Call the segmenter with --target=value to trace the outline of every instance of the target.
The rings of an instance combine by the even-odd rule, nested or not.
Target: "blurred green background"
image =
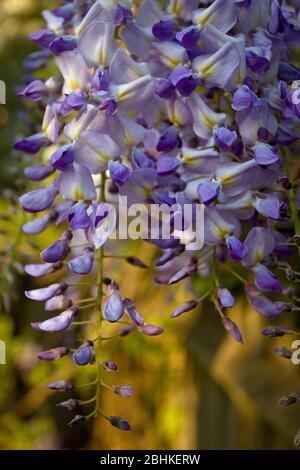
[[[250,308],[241,295],[235,291],[240,299],[231,316],[240,326],[246,342],[245,347],[238,344],[224,332],[217,315],[209,304],[171,322],[169,315],[174,307],[192,296],[185,286],[169,288],[154,286],[150,273],[113,261],[106,267],[122,285],[122,293],[134,299],[137,306],[147,319],[164,327],[166,332],[161,337],[149,338],[137,334],[106,344],[107,357],[116,361],[120,370],[112,379],[117,383],[131,383],[135,390],[135,397],[127,399],[104,392],[102,399],[104,412],[123,416],[131,422],[133,429],[131,433],[122,433],[101,419],[77,428],[68,428],[69,412],[57,409],[54,404],[67,398],[66,394],[56,394],[47,390],[44,384],[59,379],[69,379],[81,382],[92,377],[92,370],[86,367],[75,376],[75,368],[69,359],[63,359],[53,364],[37,362],[36,355],[38,351],[57,345],[57,337],[46,338],[29,328],[30,322],[43,318],[43,308],[24,299],[23,290],[44,283],[30,279],[22,274],[22,261],[38,259],[38,249],[55,239],[54,229],[50,228],[41,236],[30,239],[21,236],[19,229],[23,217],[14,201],[24,188],[22,173],[25,158],[11,150],[16,136],[24,131],[24,122],[18,111],[23,103],[14,93],[22,78],[22,62],[28,53],[38,49],[25,35],[43,27],[40,13],[43,8],[57,7],[56,0],[1,0],[0,19],[0,79],[5,81],[7,88],[7,104],[0,107],[0,289],[4,302],[0,315],[0,339],[7,343],[7,365],[0,365],[0,449],[260,449],[293,448],[293,437],[300,423],[300,408],[282,409],[278,407],[278,397],[299,387],[299,369],[289,361],[278,358],[271,350],[277,345],[291,346],[283,340],[261,339],[261,329],[269,324]],[[125,247],[130,254],[142,254],[143,259],[151,264],[155,255],[154,249],[146,245]]]

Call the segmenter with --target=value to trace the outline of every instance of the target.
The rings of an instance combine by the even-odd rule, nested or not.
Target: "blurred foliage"
[[[0,449],[176,449],[233,448],[277,449],[291,447],[297,423],[294,410],[279,409],[277,399],[289,389],[297,388],[299,369],[287,361],[276,357],[271,350],[277,344],[291,346],[282,340],[270,341],[261,339],[261,328],[267,324],[241,299],[232,312],[232,318],[239,323],[247,344],[242,347],[224,332],[216,312],[208,305],[176,320],[170,320],[169,315],[176,305],[190,298],[191,294],[184,285],[171,288],[155,286],[151,280],[151,273],[124,264],[119,260],[107,260],[106,271],[122,284],[122,294],[135,300],[135,304],[148,321],[164,326],[166,332],[161,337],[149,338],[133,332],[129,337],[105,342],[104,355],[118,363],[120,372],[108,376],[115,383],[132,383],[136,395],[129,400],[104,391],[102,396],[103,410],[109,414],[122,415],[133,424],[132,433],[122,433],[101,419],[77,428],[69,428],[66,424],[69,418],[68,412],[57,409],[54,404],[67,398],[67,394],[50,392],[44,384],[60,379],[70,379],[79,384],[93,380],[93,367],[76,368],[68,357],[54,363],[38,362],[36,352],[58,345],[59,335],[44,336],[30,328],[30,322],[41,319],[45,314],[42,307],[26,300],[22,291],[45,282],[32,280],[23,275],[21,266],[24,261],[39,259],[38,251],[57,237],[57,229],[49,228],[41,235],[34,238],[23,237],[19,229],[24,219],[16,203],[16,196],[25,189],[22,174],[25,159],[11,150],[16,136],[25,131],[24,122],[18,114],[22,101],[15,96],[15,89],[20,83],[22,75],[22,62],[28,53],[37,48],[25,35],[42,27],[40,9],[54,7],[58,3],[53,0],[2,0],[0,16],[0,78],[7,84],[7,104],[0,109],[0,261],[1,274],[0,289],[6,300],[0,313],[0,338],[7,344],[7,365],[0,365]],[[156,255],[154,248],[144,244],[129,244],[124,247],[126,254],[138,255],[151,266]],[[202,282],[196,279],[194,287],[200,291],[205,290]],[[78,397],[85,399],[89,392],[79,388]],[[70,342],[71,332],[61,336],[61,341]],[[56,274],[47,278],[47,282],[55,282],[57,278]],[[115,329],[110,325],[104,333],[110,335]],[[234,283],[228,287],[235,289]],[[231,281],[226,277],[225,284]]]

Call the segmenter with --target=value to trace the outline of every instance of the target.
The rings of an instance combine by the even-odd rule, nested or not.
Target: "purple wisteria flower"
[[[40,253],[44,264],[34,262],[26,266],[26,272],[36,278],[61,270],[64,281],[29,290],[25,294],[31,299],[45,301],[45,311],[62,310],[57,315],[31,325],[37,330],[57,333],[70,329],[86,333],[84,325],[95,325],[95,334],[72,348],[74,364],[96,368],[96,394],[94,410],[89,415],[77,414],[68,424],[75,425],[100,415],[120,430],[130,430],[130,424],[118,416],[104,416],[99,407],[100,388],[104,385],[118,395],[132,396],[132,388],[127,386],[111,387],[105,383],[105,372],[118,370],[114,361],[103,361],[100,344],[104,337],[103,330],[107,324],[125,322],[116,336],[125,336],[134,331],[153,337],[163,333],[163,327],[148,323],[134,306],[134,300],[122,297],[123,285],[105,277],[108,238],[119,228],[114,205],[118,195],[127,197],[128,204],[192,206],[191,214],[181,216],[183,230],[177,230],[173,216],[169,239],[163,239],[160,234],[151,241],[162,252],[156,259],[155,283],[173,286],[195,279],[190,285],[191,298],[181,303],[170,315],[174,318],[194,309],[206,298],[220,316],[223,326],[239,344],[245,342],[236,323],[224,314],[239,301],[227,277],[240,284],[253,308],[262,316],[275,318],[295,309],[288,296],[295,297],[290,282],[300,283],[293,257],[298,251],[300,232],[298,181],[292,181],[290,156],[298,139],[300,108],[294,99],[295,81],[300,77],[291,46],[298,43],[300,35],[298,2],[280,2],[276,0],[259,0],[169,1],[163,6],[154,0],[116,1],[86,2],[86,8],[80,8],[80,2],[67,2],[67,7],[43,12],[47,27],[28,36],[43,49],[30,55],[23,65],[34,76],[20,89],[19,96],[37,103],[44,111],[42,122],[35,126],[32,135],[16,140],[15,149],[34,156],[33,164],[25,169],[26,178],[39,183],[19,199],[24,211],[38,215],[23,225],[23,231],[30,235],[43,232],[51,223],[64,224],[61,234]],[[34,73],[45,66],[54,55],[57,76],[43,82]],[[40,359],[55,361],[69,352],[61,347],[39,353]],[[141,268],[148,268],[135,254],[115,257],[115,263],[125,261]],[[196,226],[196,208],[201,203],[204,214],[203,226]],[[76,321],[77,316],[84,307],[91,313],[91,320]],[[70,409],[82,405],[71,399],[58,405]],[[203,232],[203,246],[197,248],[195,232]],[[82,299],[81,285],[91,292]],[[194,286],[210,286],[200,294]],[[275,336],[276,330],[266,330],[264,336]]]

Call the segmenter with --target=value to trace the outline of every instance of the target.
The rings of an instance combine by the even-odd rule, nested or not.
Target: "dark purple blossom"
[[[109,371],[113,371],[113,372],[118,370],[118,368],[116,364],[112,361],[106,361],[101,364],[104,370]]]
[[[164,152],[168,152],[173,150],[181,146],[181,142],[180,138],[178,134],[178,130],[174,127],[168,127],[163,133],[160,138],[156,148],[157,148],[158,151]]]
[[[74,318],[78,313],[76,307],[70,307],[69,309],[56,316],[44,321],[40,322],[36,322],[31,324],[32,328],[45,332],[55,333],[56,332],[61,332],[69,328]]]
[[[176,33],[176,38],[186,50],[191,51],[192,51],[197,48],[197,43],[198,41],[201,37],[199,29],[196,26],[192,25],[181,30]]]
[[[69,244],[72,237],[72,235],[70,232],[66,231],[59,240],[58,240],[49,246],[41,252],[41,256],[42,260],[48,263],[54,263],[59,261],[63,259],[66,255],[69,249]]]
[[[35,264],[31,264],[25,265],[24,269],[26,273],[34,277],[41,277],[47,275],[56,271],[62,268],[63,264],[61,262],[57,262],[55,263]]]
[[[220,193],[221,187],[219,182],[217,181],[207,181],[199,184],[198,189],[197,189],[200,201],[207,206],[208,206],[217,199]]]
[[[110,177],[112,181],[121,186],[127,182],[130,179],[132,172],[129,168],[122,163],[117,161],[110,161],[108,168],[109,166]]]
[[[178,67],[172,71],[168,78],[172,84],[179,92],[183,96],[189,96],[194,90],[198,85],[200,81],[199,77],[188,69],[184,67]]]
[[[93,343],[90,341],[86,341],[83,345],[78,348],[73,354],[73,361],[78,365],[83,366],[88,364],[92,362],[94,358],[94,354]]]
[[[175,157],[167,156],[168,155],[163,155],[158,158],[157,165],[157,171],[158,175],[163,176],[168,176],[176,172],[176,171],[182,163]]]
[[[55,33],[52,30],[48,29],[41,29],[43,30],[36,31],[36,32],[29,35],[28,36],[30,39],[36,42],[41,46],[45,48],[48,48],[51,43],[56,37]]]
[[[39,360],[52,361],[59,359],[64,356],[68,354],[69,350],[67,347],[59,347],[47,351],[43,351],[38,353],[37,356]]]
[[[264,328],[262,332],[262,334],[265,336],[276,337],[281,337],[287,334],[297,334],[297,332],[289,328],[283,327],[271,326],[267,326],[269,327]]]
[[[41,217],[37,218],[25,223],[22,227],[22,229],[24,233],[32,235],[37,234],[43,231],[52,223],[55,218],[55,212],[51,211],[50,212]]]
[[[67,424],[72,427],[78,425],[83,424],[85,420],[85,417],[81,415],[75,415],[73,419]]]
[[[32,213],[41,212],[51,206],[57,194],[57,190],[55,186],[51,186],[49,187],[39,188],[30,192],[25,194],[19,198],[21,204],[24,210]]]
[[[282,288],[282,286],[280,282],[274,274],[265,266],[261,264],[254,268],[255,274],[255,284],[258,289],[264,292],[266,291],[270,291],[281,292]]]
[[[143,261],[136,257],[132,256],[127,256],[126,259],[127,262],[133,266],[139,267],[139,268],[143,269],[147,269],[148,267]]]
[[[152,28],[152,32],[155,37],[161,41],[171,40],[172,39],[174,35],[175,25],[174,21],[172,17],[165,17],[158,22],[154,24]]]
[[[236,140],[237,139],[237,135],[235,131],[230,131],[229,129],[222,127],[220,127],[215,130],[214,135],[216,145],[223,151],[226,152],[230,149]]]
[[[76,274],[80,274],[82,275],[87,274],[91,271],[93,267],[94,257],[94,250],[90,248],[86,248],[82,254],[70,260],[68,264],[72,272]]]
[[[38,133],[26,138],[22,139],[16,142],[14,146],[15,150],[21,151],[25,153],[32,154],[32,155],[38,153],[42,147],[47,145],[48,144],[48,140],[44,135],[43,133]]]
[[[116,427],[121,430],[124,431],[129,431],[131,430],[131,426],[130,425],[127,421],[120,417],[116,416],[109,416],[108,418],[112,426]]]
[[[145,325],[141,328],[142,333],[148,336],[157,336],[163,333],[164,329],[160,327],[155,325],[149,324]]]
[[[118,25],[124,25],[128,22],[127,21],[131,20],[133,16],[131,11],[130,9],[125,7],[118,3],[115,8],[113,14],[113,19],[115,24]]]
[[[50,165],[34,165],[24,169],[24,174],[29,180],[36,181],[40,181],[46,178],[51,175],[54,172],[54,168]]]
[[[234,306],[236,304],[236,300],[228,289],[219,287],[217,290],[218,298],[220,303],[222,307],[226,308],[230,308]]]
[[[56,404],[57,407],[64,408],[68,409],[70,411],[79,407],[80,403],[78,400],[74,399],[71,398],[66,401],[61,402]]]
[[[131,299],[124,299],[124,306],[129,316],[134,323],[135,324],[138,326],[143,327],[144,325],[144,319],[136,309],[134,305],[130,300]]]
[[[47,386],[49,389],[61,391],[69,391],[74,389],[75,387],[73,383],[66,381],[62,381],[64,380],[48,384]]]
[[[242,260],[244,258],[248,251],[248,247],[238,239],[234,236],[230,236],[226,238],[226,243],[229,255],[234,262],[238,262]]]
[[[199,303],[195,300],[192,300],[185,302],[178,307],[172,312],[171,317],[174,318],[175,318],[186,312],[193,310],[198,304]]]
[[[237,326],[230,318],[226,317],[224,317],[222,321],[223,321],[223,324],[226,330],[230,332],[236,341],[242,344],[244,343],[242,336]]]
[[[114,285],[110,285],[107,289],[107,295],[106,300],[103,311],[103,315],[106,320],[110,322],[115,322],[119,320],[123,316],[124,310],[124,303],[120,293],[118,287]]]
[[[279,161],[280,161],[280,157],[277,151],[269,145],[268,144],[260,143],[255,146],[254,151],[254,157],[257,162],[261,165],[270,165]]]
[[[21,91],[18,94],[18,95],[26,98],[33,101],[38,101],[48,94],[48,89],[46,85],[41,81],[39,80],[34,80]]]
[[[64,283],[56,283],[44,288],[41,288],[29,291],[25,291],[25,294],[29,299],[39,301],[45,301],[64,292],[67,289],[67,285]]]
[[[132,397],[134,392],[133,391],[132,387],[127,385],[122,385],[114,388],[114,393],[118,395],[120,395],[124,397]]]
[[[49,49],[56,55],[58,55],[66,51],[71,51],[75,49],[76,47],[76,40],[73,36],[67,35],[63,36],[61,36],[54,39],[49,45]]]

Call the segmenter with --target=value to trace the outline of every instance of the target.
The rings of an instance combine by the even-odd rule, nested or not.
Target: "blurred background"
[[[179,303],[189,299],[191,295],[186,284],[176,285],[173,289],[153,285],[151,273],[113,261],[107,267],[111,274],[122,283],[122,293],[132,299],[148,321],[164,326],[166,332],[160,337],[150,338],[137,334],[105,344],[107,357],[117,362],[120,370],[113,378],[117,383],[129,383],[134,387],[135,397],[127,399],[104,392],[102,398],[102,408],[109,415],[120,415],[129,420],[133,428],[131,433],[120,432],[102,419],[74,428],[67,427],[70,416],[68,411],[55,408],[55,403],[67,399],[67,395],[49,392],[44,384],[60,379],[68,379],[80,382],[87,381],[92,373],[88,367],[81,368],[78,375],[71,361],[65,358],[54,363],[38,362],[36,352],[57,346],[57,338],[46,338],[30,328],[30,322],[43,318],[44,313],[42,307],[24,298],[23,290],[43,285],[41,281],[36,282],[23,275],[22,262],[26,260],[38,260],[38,251],[58,236],[54,228],[49,228],[40,236],[30,239],[24,237],[19,229],[24,217],[18,209],[16,198],[24,189],[22,173],[25,158],[11,151],[15,138],[24,131],[24,117],[20,111],[23,104],[14,93],[23,75],[22,64],[27,54],[38,49],[25,35],[44,27],[40,15],[41,9],[59,6],[57,0],[1,0],[0,19],[0,77],[7,85],[7,104],[0,106],[0,293],[3,300],[0,312],[0,340],[5,341],[7,349],[7,365],[0,365],[0,449],[286,449],[293,448],[293,438],[300,422],[299,408],[279,408],[278,397],[299,387],[299,367],[275,355],[271,350],[277,345],[291,347],[284,339],[274,340],[262,339],[260,330],[269,323],[251,309],[235,285],[230,285],[239,301],[232,311],[232,318],[241,328],[246,343],[243,347],[225,333],[216,312],[207,304],[175,320],[170,320],[169,315]],[[156,255],[153,246],[125,246],[126,253],[140,256],[151,265]],[[201,292],[201,281],[196,281],[193,287]],[[55,282],[55,274],[50,280]]]

